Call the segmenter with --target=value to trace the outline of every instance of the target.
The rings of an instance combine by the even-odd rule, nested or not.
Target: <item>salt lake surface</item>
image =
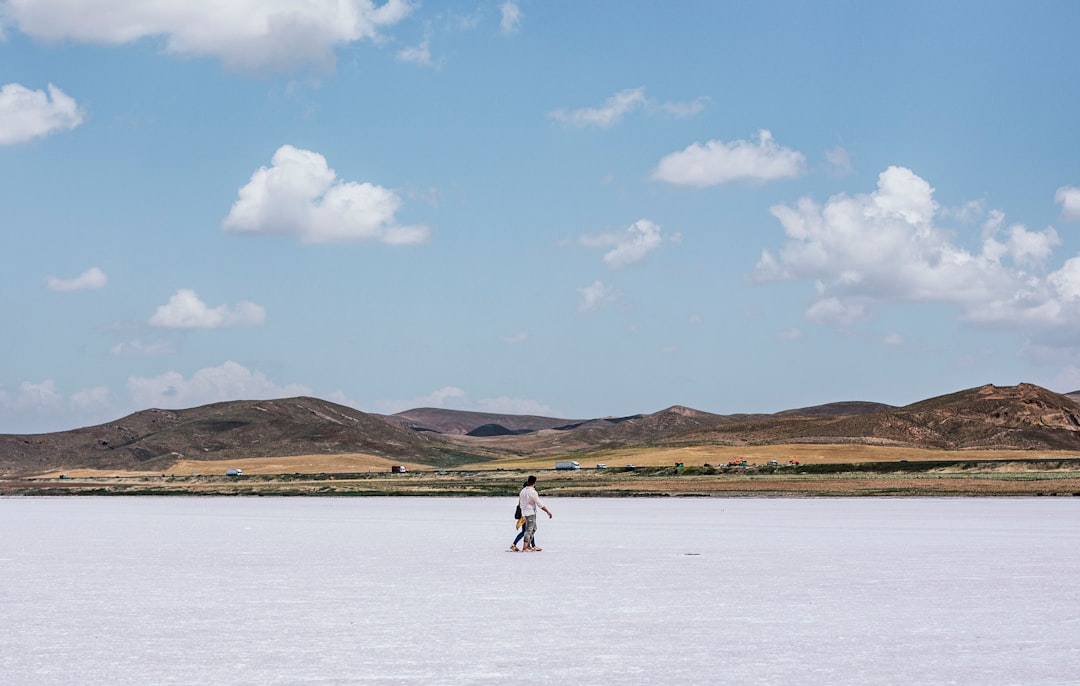
[[[513,499],[373,498],[0,498],[0,679],[7,684],[723,684],[1080,684],[1080,499],[547,499],[555,519],[540,521],[541,554],[506,553],[513,536]]]

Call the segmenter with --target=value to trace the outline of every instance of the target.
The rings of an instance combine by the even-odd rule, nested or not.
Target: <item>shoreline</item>
[[[110,475],[0,478],[0,497],[69,496],[102,496],[373,497],[381,496],[506,497],[516,495],[524,478],[531,473],[537,474],[546,497],[966,497],[1080,496],[1080,465],[1058,461],[1039,462],[963,463],[881,463],[814,465],[765,469],[758,467],[697,468],[653,467],[565,470],[492,469],[488,470],[428,470],[394,474],[383,472],[352,473],[217,475],[157,475],[116,473]]]

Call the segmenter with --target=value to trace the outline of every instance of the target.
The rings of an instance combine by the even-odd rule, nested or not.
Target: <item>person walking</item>
[[[536,517],[538,509],[544,511],[550,519],[554,516],[541,501],[535,488],[536,480],[535,475],[530,475],[519,495],[519,503],[525,522],[525,531],[523,539],[523,552],[538,552],[542,550],[534,545],[534,535],[536,531]]]
[[[517,534],[509,549],[512,552],[519,552],[518,544],[524,538],[526,521],[521,511],[520,502],[516,507],[515,518]],[[535,536],[534,534],[533,545],[536,546]],[[523,483],[523,488],[528,485],[527,482]]]

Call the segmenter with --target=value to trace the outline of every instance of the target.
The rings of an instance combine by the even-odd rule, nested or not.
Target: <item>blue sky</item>
[[[775,411],[845,399],[902,404],[978,385],[1033,382],[1064,393],[1080,388],[1080,96],[1076,81],[1080,4],[1070,2],[489,2],[210,0],[0,0],[0,317],[0,433],[35,433],[105,422],[148,407],[183,408],[223,400],[312,395],[377,413],[427,406],[580,418],[652,412],[677,403],[718,413]]]

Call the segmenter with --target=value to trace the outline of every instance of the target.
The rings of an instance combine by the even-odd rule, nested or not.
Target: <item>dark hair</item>
[[[527,478],[526,485],[531,485],[535,484],[537,480],[535,476],[531,475]]]

